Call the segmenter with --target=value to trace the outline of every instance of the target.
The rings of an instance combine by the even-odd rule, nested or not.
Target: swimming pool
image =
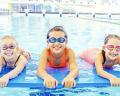
[[[46,45],[46,36],[48,29],[56,25],[60,25],[64,26],[68,34],[68,46],[72,48],[75,52],[77,57],[77,53],[85,49],[90,48],[94,48],[92,47],[98,48],[102,46],[105,35],[109,34],[110,33],[114,33],[119,34],[120,28],[120,23],[119,25],[120,18],[116,19],[118,20],[102,19],[98,18],[94,20],[91,16],[79,16],[79,18],[75,18],[77,17],[73,15],[63,15],[61,19],[58,15],[54,15],[48,14],[44,17],[43,18],[41,14],[29,14],[29,16],[25,16],[25,14],[15,14],[17,15],[9,16],[0,16],[0,36],[7,34],[11,34],[16,37],[17,41],[19,42],[21,46],[30,51],[32,55],[33,61],[36,62],[36,66],[37,66],[39,55]],[[89,94],[89,96],[118,96],[120,88],[118,87],[109,87],[101,88],[89,87],[85,87],[83,88],[76,88],[70,89],[66,88],[53,90],[31,89],[27,88],[6,88],[0,89],[0,95],[9,96],[57,96],[81,96]],[[36,42],[38,43],[33,43]]]

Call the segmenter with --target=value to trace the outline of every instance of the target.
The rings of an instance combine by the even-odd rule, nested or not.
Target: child
[[[55,88],[57,86],[58,82],[56,79],[46,72],[46,68],[47,66],[56,68],[60,68],[69,66],[70,71],[68,75],[63,79],[62,84],[66,87],[72,87],[76,85],[75,78],[78,74],[78,67],[75,60],[75,56],[72,49],[68,48],[67,49],[66,43],[67,45],[67,37],[66,33],[63,28],[62,26],[56,26],[50,30],[47,35],[47,40],[48,48],[44,49],[44,51],[42,52],[38,68],[37,72],[38,76],[42,78],[44,81],[44,85],[49,88]]]
[[[103,70],[103,68],[110,68],[114,65],[116,64],[120,64],[120,37],[118,35],[110,34],[105,38],[104,43],[102,50],[97,51],[97,49],[93,50],[93,52],[88,52],[88,55],[87,53],[88,57],[93,57],[94,57],[94,61],[94,62],[93,61],[93,58],[90,58],[89,59],[90,62],[95,64],[96,68],[96,70],[98,74],[99,75],[109,80],[110,80],[111,85],[114,86],[119,86],[120,84],[120,78],[118,78],[115,76]],[[94,55],[92,54],[93,55],[89,54],[90,53],[95,53]],[[83,54],[79,56],[83,57],[82,58],[84,58],[83,56]],[[87,57],[86,55],[85,59],[86,57],[87,59]],[[90,59],[91,59],[92,59],[91,61]],[[92,56],[89,56],[90,55]]]
[[[29,53],[20,49],[17,42],[14,37],[7,35],[3,37],[2,37],[0,41],[0,73],[2,69],[2,67],[9,67],[14,69],[12,70],[6,74],[1,77],[0,78],[0,87],[4,87],[7,86],[8,83],[10,79],[15,78],[18,74],[22,72],[22,71],[26,65],[28,61],[30,58],[30,57]]]

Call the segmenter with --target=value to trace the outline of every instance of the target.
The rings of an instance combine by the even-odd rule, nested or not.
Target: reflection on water
[[[103,88],[87,87],[83,88],[85,87],[81,88],[71,88],[73,89],[69,88],[55,89],[52,90],[48,89],[37,89],[21,88],[4,88],[0,89],[0,96],[119,96],[119,92],[120,88],[118,87],[107,87]]]
[[[88,96],[86,95],[91,96],[114,96],[112,95],[117,96],[119,96],[119,92],[118,91],[120,88],[118,87],[110,87],[100,88],[90,87],[92,88],[86,87],[87,88],[82,87],[84,88],[71,88],[73,89],[69,88],[65,88],[61,89],[51,90],[42,91],[41,89],[39,90],[35,90],[30,92],[30,96]]]

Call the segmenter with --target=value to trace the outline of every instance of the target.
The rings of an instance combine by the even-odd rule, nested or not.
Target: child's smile
[[[4,40],[1,47],[3,55],[9,58],[13,57],[14,53],[15,53],[16,47],[17,46],[15,42],[9,39],[8,40]],[[12,43],[13,42],[15,43]]]
[[[55,53],[62,53],[62,52],[66,46],[66,38],[64,36],[66,35],[64,33],[60,31],[56,32],[55,33],[54,31],[50,33],[48,40],[48,45],[52,52]]]

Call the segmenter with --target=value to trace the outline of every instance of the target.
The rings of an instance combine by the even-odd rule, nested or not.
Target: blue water
[[[120,28],[120,18],[109,20],[111,19],[102,19],[96,18],[98,19],[93,20],[91,16],[82,16],[78,18],[77,18],[73,15],[65,15],[61,18],[57,15],[47,15],[43,18],[41,14],[31,14],[27,17],[23,14],[15,14],[17,15],[9,16],[0,16],[0,36],[2,36],[8,34],[15,36],[21,47],[29,51],[32,55],[33,62],[36,62],[36,67],[38,63],[39,56],[43,49],[47,46],[46,41],[46,35],[48,30],[54,26],[59,25],[63,25],[66,30],[68,34],[68,47],[71,47],[75,52],[77,57],[78,52],[80,52],[88,48],[99,48],[102,46],[104,38],[106,35],[112,33],[119,34]],[[77,88],[73,88],[71,89],[65,88],[53,90],[41,89],[18,88],[11,88],[5,87],[7,88],[1,88],[0,91],[0,96],[87,96],[85,95],[92,96],[118,96],[119,94],[120,87],[113,87],[97,88],[93,87]]]
[[[118,87],[109,87],[101,88],[89,87],[85,87],[83,88],[77,88],[73,89],[69,88],[65,88],[53,90],[49,90],[37,89],[21,88],[6,88],[0,89],[0,96],[119,96],[119,92],[120,88]]]

